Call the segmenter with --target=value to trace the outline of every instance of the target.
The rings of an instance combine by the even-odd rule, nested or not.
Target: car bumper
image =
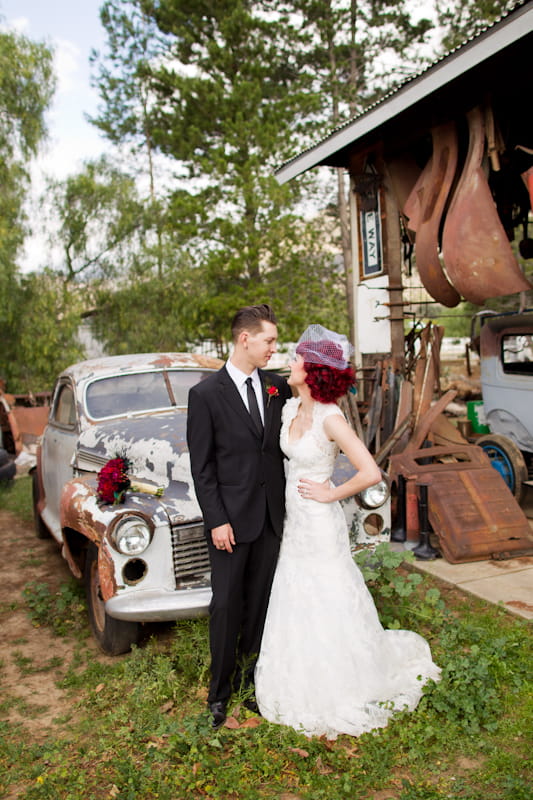
[[[186,619],[207,615],[212,593],[210,587],[186,590],[166,591],[158,589],[152,589],[115,595],[105,603],[105,609],[108,615],[117,619],[142,622],[170,621],[180,619]]]

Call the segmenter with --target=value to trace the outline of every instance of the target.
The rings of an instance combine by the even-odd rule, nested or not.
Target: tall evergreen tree
[[[463,43],[516,5],[516,0],[451,0],[444,4],[436,3],[438,21],[443,30],[442,44],[445,50],[451,50]]]
[[[121,3],[140,12],[160,29],[158,57],[150,60],[149,123],[153,144],[172,161],[178,180],[168,204],[168,222],[196,271],[196,313],[204,321],[201,337],[212,338],[224,349],[229,317],[236,306],[251,302],[285,297],[283,283],[298,283],[302,274],[313,288],[314,307],[302,312],[286,336],[294,336],[311,313],[325,321],[346,327],[338,276],[331,268],[333,256],[322,248],[315,226],[293,214],[302,183],[279,187],[272,174],[276,165],[303,140],[297,138],[298,127],[319,110],[318,99],[301,68],[300,57],[293,38],[301,35],[301,27],[293,29],[290,15],[272,8],[275,4],[251,2],[137,2]],[[115,59],[112,73],[118,87],[126,79],[127,73]],[[107,78],[107,99],[111,84]]]

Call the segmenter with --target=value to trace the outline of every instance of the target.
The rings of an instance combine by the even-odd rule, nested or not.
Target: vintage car
[[[476,438],[476,443],[483,448],[489,457],[493,466],[501,475],[519,502],[524,498],[529,474],[533,474],[533,405],[531,401],[533,386],[533,309],[520,312],[500,313],[484,310],[474,316],[472,323],[470,347],[480,355],[483,420],[487,426],[485,434]]]
[[[187,401],[189,388],[222,365],[217,359],[191,354],[144,354],[93,359],[71,366],[59,376],[53,393],[49,419],[41,440],[33,483],[35,522],[38,537],[52,535],[58,542],[73,574],[85,582],[89,616],[93,634],[104,652],[115,655],[126,651],[139,639],[142,623],[206,615],[211,596],[209,562],[200,509],[194,491],[186,442]],[[390,511],[388,485],[386,480],[349,502],[345,506],[353,537],[361,542],[381,541],[390,537]],[[102,475],[116,457],[128,461],[129,489],[109,503],[102,496]],[[351,468],[343,456],[338,461],[338,479],[342,481]]]

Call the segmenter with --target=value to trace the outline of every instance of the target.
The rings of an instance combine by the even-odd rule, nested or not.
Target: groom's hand
[[[211,531],[212,541],[215,548],[219,550],[225,550],[231,554],[233,551],[232,546],[236,545],[232,526],[228,523],[225,524],[212,529]]]

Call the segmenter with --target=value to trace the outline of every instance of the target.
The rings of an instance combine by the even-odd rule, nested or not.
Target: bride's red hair
[[[311,397],[315,400],[322,403],[328,403],[335,402],[347,392],[350,386],[355,383],[355,375],[354,370],[350,367],[343,369],[336,369],[331,367],[310,362],[306,362],[304,356],[304,368],[307,374],[304,381],[310,386]]]

